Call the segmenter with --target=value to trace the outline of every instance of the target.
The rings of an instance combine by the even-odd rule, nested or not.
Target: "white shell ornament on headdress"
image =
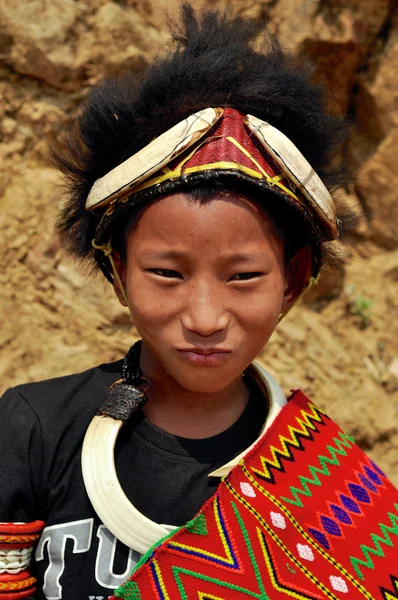
[[[95,182],[87,198],[85,207],[87,211],[105,207],[115,198],[119,198],[128,195],[133,188],[166,165],[205,135],[222,116],[223,110],[219,108],[207,108],[193,114],[162,134],[138,152]]]
[[[312,213],[316,214],[318,222],[324,233],[332,240],[338,238],[338,228],[334,201],[326,187],[315,171],[302,154],[289,138],[279,130],[268,123],[251,115],[246,115],[245,123],[249,129],[271,156],[287,177],[296,185],[308,202],[308,207]]]

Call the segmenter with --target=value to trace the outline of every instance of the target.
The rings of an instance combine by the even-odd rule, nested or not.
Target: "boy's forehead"
[[[139,220],[128,234],[128,245],[143,258],[180,258],[192,252],[206,256],[210,253],[222,255],[225,260],[234,258],[238,262],[246,262],[266,252],[279,241],[273,223],[259,206],[247,197],[232,191],[218,194],[204,203],[193,199],[188,195],[181,193],[171,194],[150,204],[142,214]]]
[[[263,207],[259,201],[231,190],[231,191],[217,193],[205,201],[197,198],[193,199],[189,194],[180,192],[166,195],[147,205],[136,220],[132,230],[142,230],[147,228],[161,232],[170,232],[171,235],[187,226],[184,237],[192,234],[191,227],[197,232],[204,230],[210,233],[214,230],[220,228],[226,233],[233,232],[244,235],[246,230],[252,228],[256,224],[263,229],[273,229],[273,222],[265,207]]]

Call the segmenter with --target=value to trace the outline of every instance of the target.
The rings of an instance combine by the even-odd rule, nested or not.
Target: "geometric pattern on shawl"
[[[127,582],[116,591],[114,597],[129,600],[242,600],[310,599],[389,600],[398,599],[398,492],[385,475],[345,433],[300,391],[295,391],[265,435],[220,484],[214,496],[208,500],[194,519],[161,541],[144,556]]]

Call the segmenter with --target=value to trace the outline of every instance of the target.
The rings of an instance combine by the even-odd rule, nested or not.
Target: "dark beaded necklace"
[[[146,390],[149,388],[150,382],[142,375],[140,367],[140,358],[142,342],[140,340],[132,346],[123,361],[121,370],[122,378],[117,381],[110,387],[104,400],[97,411],[97,415],[109,417],[125,422],[140,408],[147,402]]]
[[[140,339],[130,348],[128,352],[123,361],[121,371],[123,379],[126,383],[131,385],[138,384],[142,379],[142,375],[140,367],[140,358],[142,345],[142,341]]]

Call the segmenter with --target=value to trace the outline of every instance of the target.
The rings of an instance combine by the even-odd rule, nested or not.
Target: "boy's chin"
[[[221,372],[217,373],[217,369],[213,369],[211,373],[206,373],[205,369],[202,371],[198,370],[197,374],[187,375],[186,373],[180,377],[179,377],[177,373],[175,379],[179,385],[187,391],[187,392],[201,394],[215,394],[227,388],[240,377],[241,373],[240,372],[233,375],[229,374],[229,376],[222,376]]]

